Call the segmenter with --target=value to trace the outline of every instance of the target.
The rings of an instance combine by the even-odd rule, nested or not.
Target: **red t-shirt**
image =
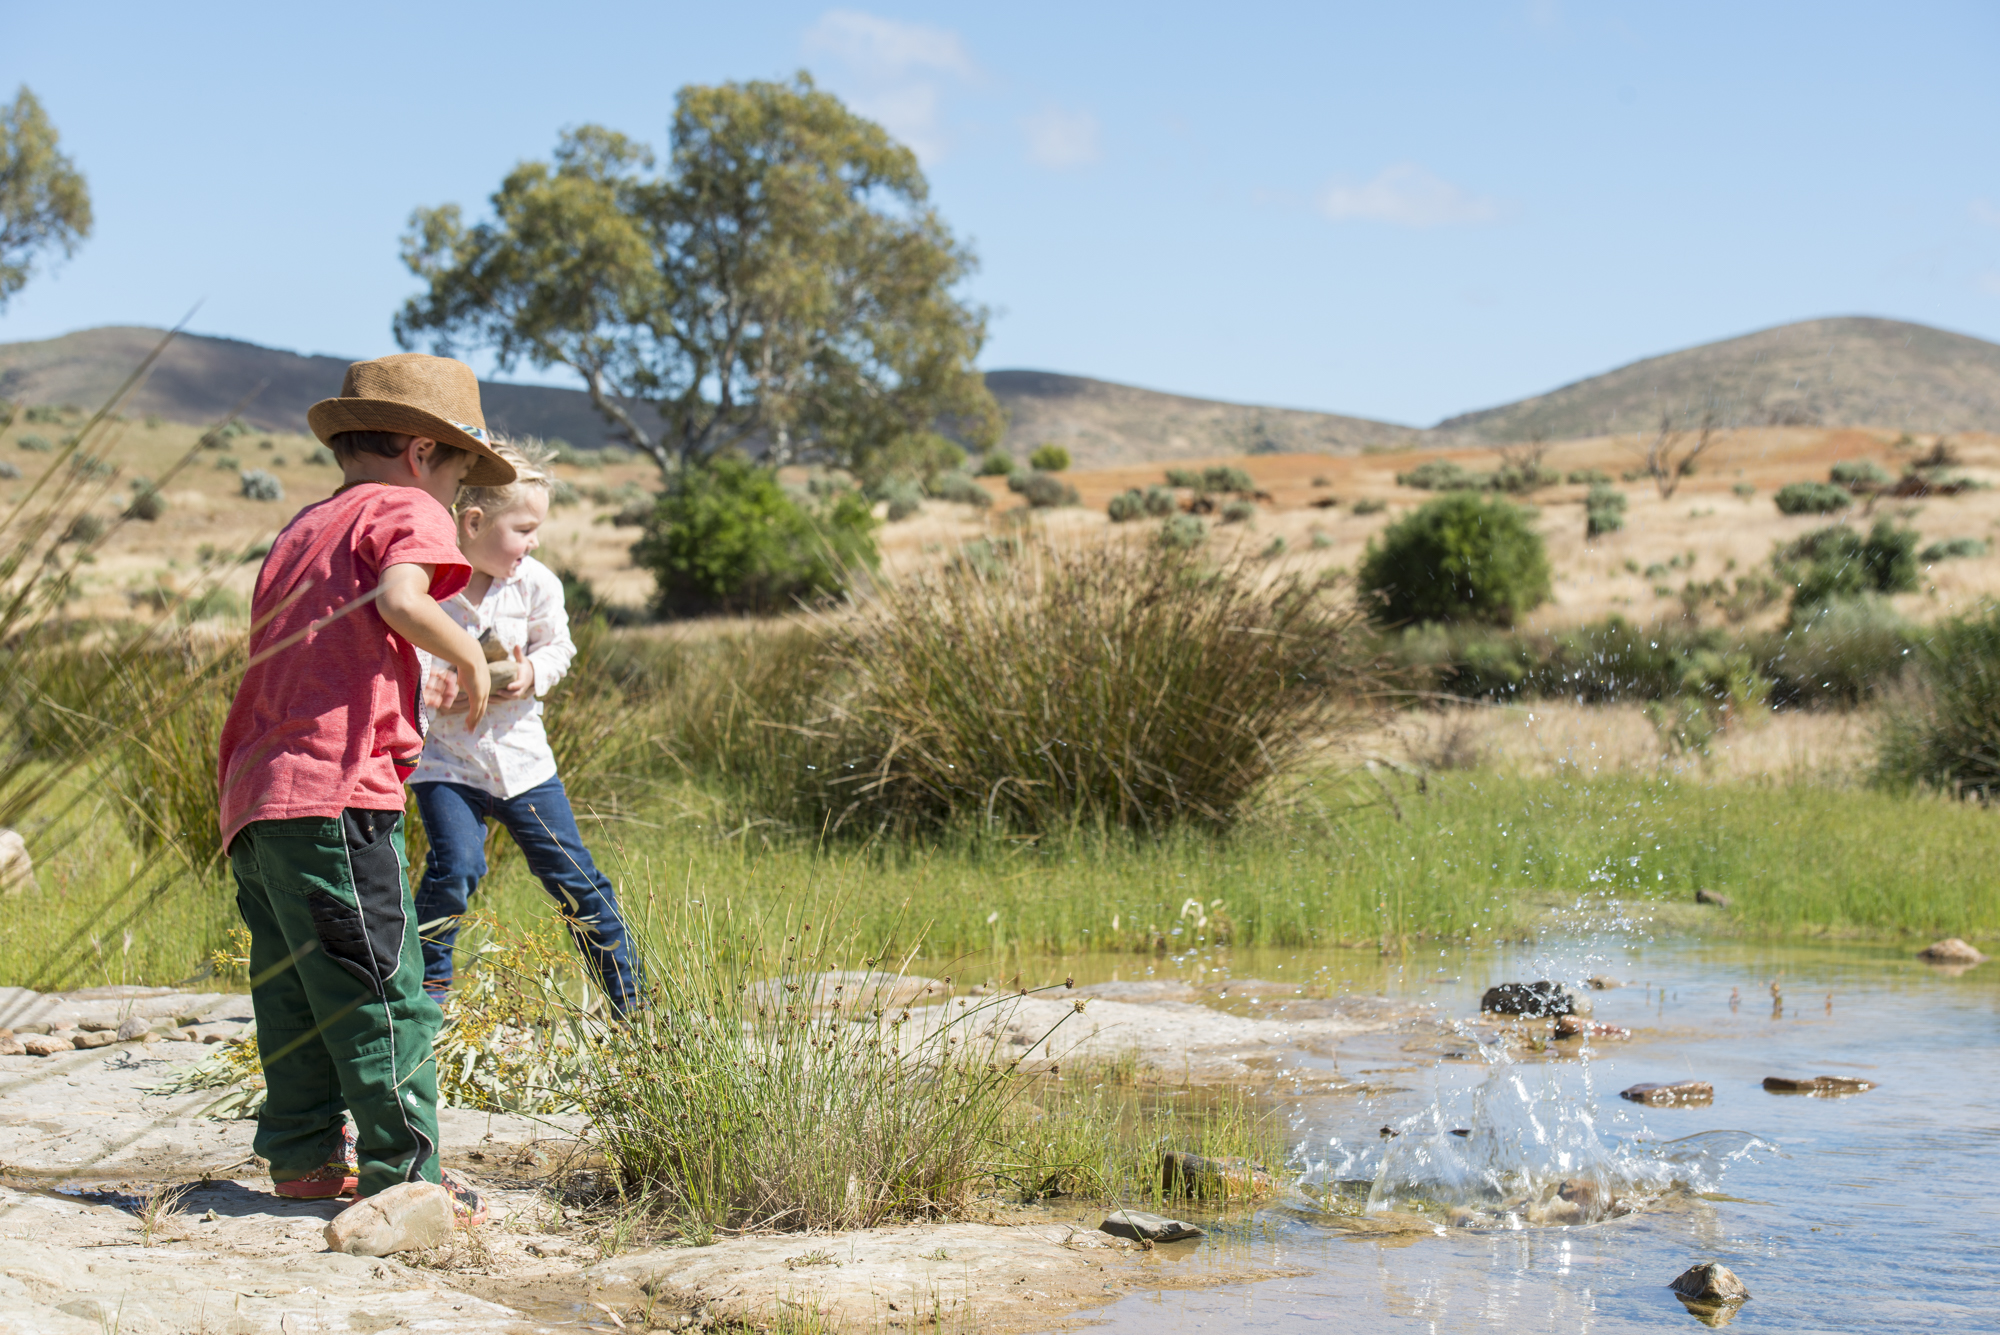
[[[222,731],[219,750],[220,820],[225,847],[248,822],[299,817],[337,817],[345,807],[400,811],[404,808],[403,780],[415,766],[422,744],[417,697],[420,675],[416,650],[384,622],[373,601],[381,571],[393,564],[433,564],[432,597],[447,598],[465,587],[472,573],[457,546],[455,525],[447,509],[419,488],[363,483],[301,511],[276,539],[260,570],[253,597],[250,661]]]

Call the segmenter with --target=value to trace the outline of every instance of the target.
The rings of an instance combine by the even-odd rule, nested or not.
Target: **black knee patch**
[[[407,920],[403,882],[392,839],[398,827],[398,813],[346,810],[342,822],[357,903],[353,907],[320,890],[307,896],[307,906],[323,951],[380,994],[401,963]]]

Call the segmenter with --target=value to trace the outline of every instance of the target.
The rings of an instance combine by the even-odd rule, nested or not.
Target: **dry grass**
[[[1652,774],[1665,770],[1716,781],[1857,783],[1874,761],[1876,710],[1771,712],[1718,733],[1707,758],[1671,754],[1641,705],[1583,705],[1558,700],[1516,705],[1470,705],[1401,715],[1360,741],[1360,750],[1430,771],[1469,767],[1459,756],[1502,773],[1540,777],[1580,774],[1587,777]]]

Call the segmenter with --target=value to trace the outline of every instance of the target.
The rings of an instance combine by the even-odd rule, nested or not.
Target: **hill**
[[[2000,431],[2000,345],[1919,324],[1869,317],[1840,317],[1798,322],[1639,361],[1534,397],[1444,420],[1433,431],[1471,443],[1571,439],[1652,428],[1664,408],[1683,418],[1698,418],[1713,404],[1717,422],[1726,426],[1869,426],[1924,432]]]

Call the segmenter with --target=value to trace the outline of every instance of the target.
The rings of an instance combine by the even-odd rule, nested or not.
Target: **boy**
[[[505,486],[515,471],[487,442],[474,372],[450,358],[405,354],[350,365],[340,397],[313,405],[307,422],[340,462],[344,483],[331,499],[302,510],[275,540],[256,581],[249,663],[220,737],[221,828],[251,936],[252,997],[268,1096],[254,1140],[280,1195],[314,1200],[423,1180],[447,1186],[462,1224],[483,1220],[483,1204],[466,1185],[441,1174],[437,1156],[436,1075],[430,1046],[443,1016],[422,988],[423,962],[402,859],[403,786],[421,751],[418,647],[455,665],[475,719],[485,712],[491,681],[481,648],[436,603],[463,588],[472,572],[459,552],[449,507],[461,482]]]

